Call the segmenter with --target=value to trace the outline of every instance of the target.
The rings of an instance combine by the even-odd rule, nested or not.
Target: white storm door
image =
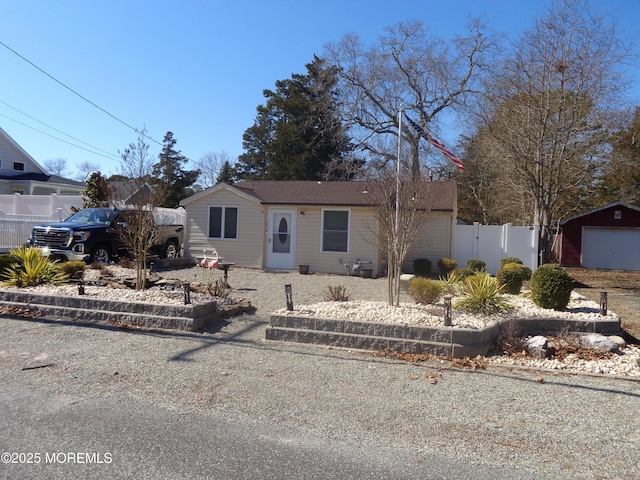
[[[278,210],[270,210],[268,232],[267,268],[280,269],[293,269],[295,261],[295,210]]]

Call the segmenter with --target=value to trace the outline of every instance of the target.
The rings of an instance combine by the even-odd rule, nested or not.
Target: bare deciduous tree
[[[91,174],[96,172],[100,172],[100,165],[98,164],[87,161],[82,161],[75,166],[77,171],[75,177],[79,181],[87,181]]]
[[[198,184],[203,188],[207,188],[216,185],[218,176],[223,164],[228,161],[231,164],[235,163],[230,154],[225,151],[218,152],[210,151],[201,156],[198,161],[194,162],[197,169],[200,170],[200,175],[198,178]]]
[[[63,178],[66,174],[68,169],[67,166],[67,160],[60,158],[56,158],[52,159],[44,160],[43,165],[48,173],[52,175],[55,175]]]
[[[399,306],[400,298],[400,277],[405,259],[410,249],[414,245],[423,226],[428,220],[428,216],[433,200],[433,183],[424,181],[413,176],[408,168],[402,168],[400,176],[394,171],[388,169],[369,181],[367,185],[367,194],[375,220],[375,224],[367,226],[374,235],[370,237],[376,241],[376,246],[383,252],[387,259],[388,271],[388,304],[394,306]]]
[[[450,111],[464,104],[469,95],[476,93],[486,54],[495,43],[478,19],[470,23],[468,36],[457,38],[450,44],[441,39],[427,36],[422,23],[415,21],[399,24],[386,30],[386,35],[380,37],[378,44],[366,50],[356,35],[347,35],[341,41],[326,45],[325,54],[328,60],[341,67],[341,79],[340,90],[346,123],[350,126],[350,134],[362,149],[387,163],[394,160],[394,155],[376,147],[375,137],[389,135],[398,137],[398,111],[404,107],[416,113],[416,122],[437,132],[437,121],[443,112]],[[410,147],[412,176],[420,176],[420,135],[410,129],[404,129],[402,133]]]
[[[141,291],[145,288],[147,273],[147,256],[150,248],[158,242],[158,229],[154,214],[155,209],[162,203],[165,194],[160,185],[149,186],[155,160],[148,154],[149,146],[145,141],[146,136],[144,130],[140,132],[136,143],[131,143],[121,154],[120,174],[126,179],[127,185],[117,190],[119,197],[113,204],[127,211],[125,224],[118,226],[117,233],[123,243],[134,255],[136,267],[136,289]]]
[[[619,41],[614,24],[606,17],[590,12],[588,2],[580,0],[568,0],[553,5],[514,46],[513,53],[506,58],[501,72],[496,72],[487,88],[487,100],[482,110],[494,149],[492,160],[502,171],[500,178],[509,194],[526,199],[531,223],[541,225],[540,246],[546,261],[552,259],[551,243],[554,222],[574,211],[588,194],[597,170],[601,164],[608,142],[611,120],[617,117],[613,110],[624,82],[620,69],[628,51]]]

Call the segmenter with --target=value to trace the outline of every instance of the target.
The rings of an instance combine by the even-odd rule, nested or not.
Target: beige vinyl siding
[[[225,261],[234,262],[237,266],[253,268],[263,268],[263,242],[265,229],[263,212],[264,208],[260,205],[224,189],[210,194],[189,204],[187,211],[187,243],[189,250],[187,254],[202,259],[203,250],[211,251],[214,247]],[[220,239],[208,238],[209,224],[209,207],[238,207],[237,230],[237,239]]]
[[[450,258],[451,254],[450,245],[451,247],[452,224],[453,218],[451,212],[430,212],[427,221],[421,227],[418,241],[411,247],[403,265],[403,271],[408,272],[413,272],[413,260],[417,258],[428,258],[432,263],[432,272],[437,273],[437,263],[440,258]]]
[[[342,274],[348,273],[344,265],[350,261],[354,261],[358,259],[372,261],[371,267],[374,271],[378,273],[378,256],[375,244],[365,241],[373,235],[366,226],[374,224],[375,220],[368,208],[318,207],[312,207],[298,206],[296,224],[296,264],[308,264],[311,272]],[[349,231],[348,252],[322,252],[322,215],[324,210],[346,210],[350,212],[349,221]]]

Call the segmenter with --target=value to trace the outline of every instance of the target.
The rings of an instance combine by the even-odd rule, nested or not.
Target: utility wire
[[[68,137],[93,149],[104,153],[114,158],[115,159],[119,159],[119,157],[111,152],[102,149],[72,136],[44,122],[16,108],[1,99],[0,102],[8,107],[21,114],[51,129]],[[17,120],[4,116],[16,122]],[[35,128],[29,127],[37,131]],[[22,124],[23,125],[28,127],[28,125]],[[45,135],[52,136],[47,134],[45,134]]]
[[[1,113],[0,112],[0,116],[1,116],[17,123],[25,127],[55,139],[64,143],[66,143],[80,149],[84,150],[93,154],[101,156],[108,159],[119,159],[118,157],[112,154],[109,156],[103,154],[75,144],[66,140],[62,139],[33,127],[15,119]]]
[[[11,48],[1,41],[0,44],[20,58],[60,85],[79,97],[96,108],[137,133],[138,134],[143,136],[153,142],[159,145],[163,144],[157,141],[143,132],[127,123],[96,104],[54,77],[38,66]]]

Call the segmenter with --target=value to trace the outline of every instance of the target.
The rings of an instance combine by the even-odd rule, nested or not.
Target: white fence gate
[[[535,271],[538,265],[538,226],[514,226],[507,224],[501,226],[485,225],[475,223],[471,225],[456,225],[454,230],[453,249],[453,257],[458,263],[459,267],[464,267],[469,259],[476,258],[486,262],[488,273],[495,275],[500,267],[500,259],[508,257],[516,257],[522,260],[523,264]]]

